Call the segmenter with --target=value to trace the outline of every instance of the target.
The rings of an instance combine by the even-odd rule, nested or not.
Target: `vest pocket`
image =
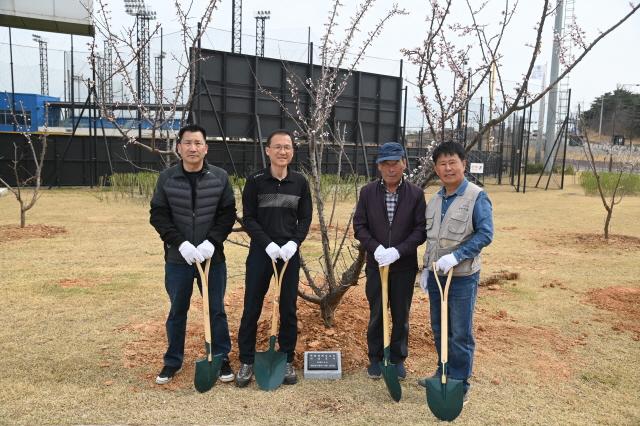
[[[430,217],[426,217],[426,230],[429,230],[433,228],[434,219],[435,215],[435,211]]]
[[[466,226],[466,220],[461,218],[459,218],[452,216],[450,222],[449,220],[448,230],[449,232],[457,235],[458,234],[462,234],[465,232]]]

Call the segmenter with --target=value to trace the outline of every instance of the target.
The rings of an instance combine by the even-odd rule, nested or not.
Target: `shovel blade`
[[[380,361],[380,365],[383,379],[385,383],[390,395],[394,401],[399,402],[401,398],[402,394],[402,390],[400,384],[396,365],[387,360]]]
[[[437,377],[429,378],[426,383],[426,393],[428,405],[431,411],[439,420],[450,421],[456,419],[462,410],[464,393],[463,382],[460,380],[451,379],[447,378],[447,383],[441,384],[441,377]]]
[[[282,352],[275,351],[275,336],[271,336],[269,342],[269,349],[265,352],[258,352],[255,354],[254,367],[254,371],[256,382],[260,389],[267,391],[273,390],[279,387],[284,381],[287,359],[287,355]]]
[[[194,385],[196,390],[201,393],[209,391],[215,384],[219,376],[222,362],[222,355],[213,356],[210,362],[207,357],[196,361],[195,366]]]

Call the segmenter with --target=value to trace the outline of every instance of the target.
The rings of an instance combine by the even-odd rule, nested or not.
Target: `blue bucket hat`
[[[391,160],[401,160],[405,155],[404,148],[399,143],[395,142],[387,142],[380,146],[379,146],[377,159],[375,163],[380,163],[384,161]]]

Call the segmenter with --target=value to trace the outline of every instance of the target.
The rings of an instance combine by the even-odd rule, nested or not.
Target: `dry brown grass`
[[[428,327],[428,300],[418,289],[413,306],[408,380],[403,383],[403,399],[398,405],[390,400],[382,382],[364,378],[364,337],[367,315],[362,286],[353,290],[339,313],[335,331],[325,331],[313,307],[300,302],[302,329],[298,350],[342,348],[347,372],[340,382],[306,381],[265,394],[252,385],[247,390],[219,384],[208,394],[198,395],[191,386],[193,363],[202,351],[200,302],[194,294],[184,371],[165,389],[153,384],[165,345],[163,324],[168,305],[164,289],[161,243],[148,223],[147,206],[124,202],[100,202],[88,189],[47,190],[28,218],[31,231],[28,238],[12,228],[10,238],[6,238],[7,227],[16,224],[17,204],[7,197],[0,199],[0,295],[5,326],[0,329],[0,423],[112,423],[375,424],[392,423],[415,424],[436,423],[426,407],[424,392],[415,385],[415,379],[433,371],[435,359]],[[457,422],[464,424],[639,424],[640,410],[637,389],[640,373],[635,365],[640,357],[638,295],[640,288],[637,259],[640,254],[640,198],[627,198],[616,210],[612,223],[614,236],[608,243],[599,238],[604,215],[598,198],[585,197],[579,187],[570,183],[566,191],[529,190],[524,196],[507,187],[487,187],[495,208],[496,240],[485,252],[482,280],[498,278],[480,289],[476,318],[477,356],[474,370],[472,399]],[[229,292],[227,302],[234,342],[241,309],[245,248],[228,244]],[[310,258],[320,255],[318,239],[314,232],[302,248]],[[40,239],[48,226],[67,231]],[[352,206],[345,202],[338,211],[345,219]]]

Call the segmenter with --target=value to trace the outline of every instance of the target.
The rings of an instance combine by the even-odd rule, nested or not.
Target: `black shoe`
[[[406,377],[406,370],[403,362],[400,362],[396,364],[396,369],[399,381],[400,380],[404,380]]]
[[[419,379],[418,378],[417,384],[422,387],[426,388],[427,386],[427,380],[433,378],[439,378],[441,375],[437,370],[432,376]]]
[[[293,363],[287,362],[286,364],[285,371],[285,375],[283,383],[287,385],[292,385],[297,383],[297,377],[295,369],[293,365]]]
[[[231,367],[228,359],[224,359],[221,365],[220,374],[219,378],[221,382],[223,382],[227,383],[233,381],[235,376]]]
[[[175,374],[180,371],[181,367],[177,367],[163,366],[162,370],[161,371],[158,375],[155,380],[157,384],[162,385],[169,383]]]
[[[239,387],[246,387],[249,383],[253,375],[253,365],[249,364],[241,363],[240,368],[236,376],[236,385]]]
[[[375,361],[371,361],[370,364],[367,369],[367,376],[372,379],[380,379],[382,375],[382,374],[381,368],[379,362]]]

